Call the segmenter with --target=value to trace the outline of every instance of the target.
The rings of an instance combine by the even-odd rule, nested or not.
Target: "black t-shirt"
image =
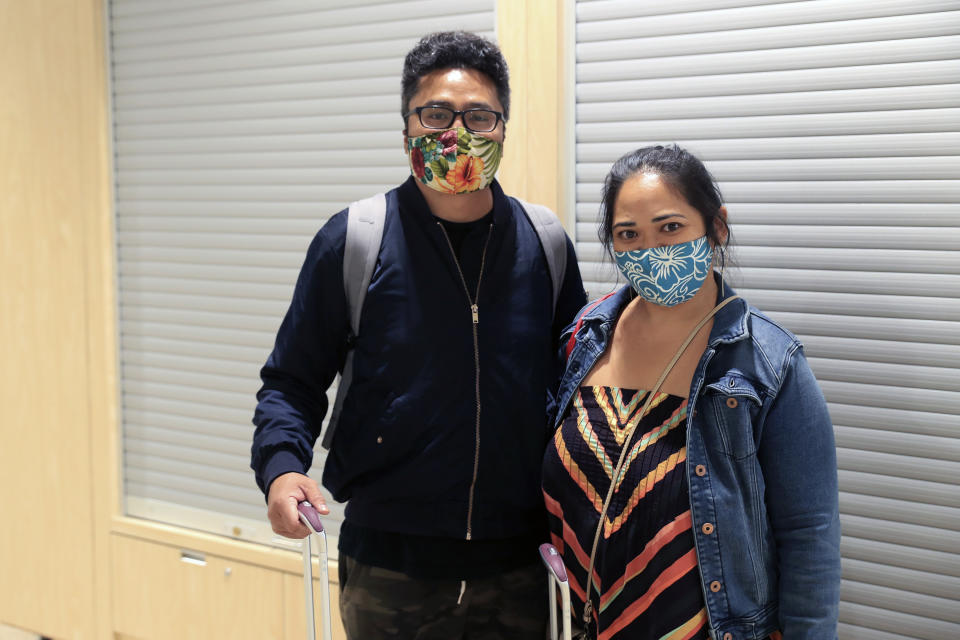
[[[446,233],[469,290],[471,299],[476,298],[477,281],[481,270],[482,250],[463,252],[465,242],[469,236],[477,235],[477,245],[482,246],[491,230],[493,215],[492,210],[483,217],[469,222],[454,222],[438,218],[436,219],[443,227]]]
[[[469,234],[475,231],[482,231],[487,232],[490,224],[492,223],[493,214],[492,210],[481,218],[468,222],[456,222],[438,218],[437,219],[446,231],[458,261],[461,260],[462,247],[465,239]]]

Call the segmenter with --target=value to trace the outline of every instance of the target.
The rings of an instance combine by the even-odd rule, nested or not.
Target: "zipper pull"
[[[472,316],[472,320],[474,324],[479,324],[479,317],[478,304],[472,304],[471,306]]]

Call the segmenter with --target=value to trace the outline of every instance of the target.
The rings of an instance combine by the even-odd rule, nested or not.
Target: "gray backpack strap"
[[[349,206],[343,264],[343,279],[350,319],[350,328],[353,340],[358,336],[363,303],[372,277],[381,244],[386,214],[386,196],[382,193],[353,203]],[[352,345],[347,353],[330,419],[321,443],[325,449],[330,449],[346,395],[352,381],[354,351]]]
[[[567,236],[557,216],[546,206],[528,203],[522,200],[517,199],[522,206],[537,233],[545,255],[553,286],[553,308],[555,312],[566,270],[567,256]]]

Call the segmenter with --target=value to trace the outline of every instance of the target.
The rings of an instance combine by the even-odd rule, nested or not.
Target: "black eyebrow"
[[[679,217],[685,219],[687,217],[679,213],[672,213],[659,216],[652,219],[651,222],[655,223],[663,221],[668,219],[672,217]]]
[[[635,227],[636,223],[632,221],[625,221],[623,222],[615,223],[612,228],[627,227]]]
[[[452,102],[444,100],[436,100],[432,101],[428,101],[425,106],[431,106],[446,107],[453,110],[457,110],[455,105]],[[467,109],[476,108],[494,111],[493,105],[483,102],[468,102],[464,108]]]

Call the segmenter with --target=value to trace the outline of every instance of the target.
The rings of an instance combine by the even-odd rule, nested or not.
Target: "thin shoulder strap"
[[[349,206],[343,262],[343,281],[350,318],[351,335],[354,340],[359,333],[360,320],[365,297],[373,274],[382,239],[386,214],[386,195],[382,193],[353,203]],[[330,419],[321,443],[324,448],[329,450],[340,416],[345,398],[352,381],[354,351],[351,345],[347,353]]]
[[[537,233],[546,258],[553,286],[553,308],[555,312],[566,271],[567,255],[567,236],[556,215],[546,206],[530,203],[517,199]]]

